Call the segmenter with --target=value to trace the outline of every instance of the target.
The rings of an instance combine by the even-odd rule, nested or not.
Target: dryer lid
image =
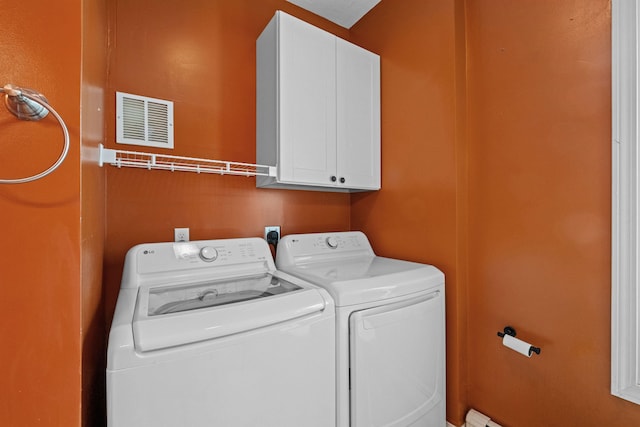
[[[337,261],[323,262],[312,262],[290,266],[281,266],[280,270],[309,281],[322,287],[328,291],[333,298],[337,306],[345,306],[389,299],[427,290],[444,283],[444,274],[436,268],[430,265],[382,257],[374,256],[370,257],[349,258]]]

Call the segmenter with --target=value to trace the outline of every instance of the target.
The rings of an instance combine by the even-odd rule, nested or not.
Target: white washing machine
[[[403,426],[440,427],[446,426],[445,377],[445,294],[443,273],[433,266],[376,256],[366,236],[360,232],[343,232],[294,235],[285,236],[279,243],[276,259],[278,269],[318,285],[329,291],[336,304],[337,398],[337,427]]]
[[[136,246],[127,253],[121,287],[109,337],[107,369],[107,414],[109,427],[206,427],[306,426],[329,427],[335,425],[335,313],[333,301],[326,291],[276,270],[269,248],[264,239],[250,238],[179,243],[153,243]]]

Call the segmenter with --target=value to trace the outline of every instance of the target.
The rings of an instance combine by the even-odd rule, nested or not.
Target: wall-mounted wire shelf
[[[101,167],[106,163],[118,167],[128,167],[155,170],[179,171],[201,173],[225,175],[256,176],[276,176],[276,168],[271,166],[207,159],[186,157],[140,152],[109,149],[100,144],[99,163]]]

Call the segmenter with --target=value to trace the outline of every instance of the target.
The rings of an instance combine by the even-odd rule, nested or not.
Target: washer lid
[[[269,274],[262,274],[231,280],[216,280],[203,283],[178,286],[150,288],[146,294],[148,303],[146,311],[148,316],[157,316],[194,310],[208,307],[212,307],[269,297],[276,295],[292,292],[302,289],[301,287]]]
[[[325,288],[333,298],[337,306],[344,306],[371,302],[393,298],[427,290],[444,283],[444,274],[436,268],[430,265],[388,258],[374,256],[352,258],[322,262],[312,262],[290,266],[279,266],[280,270],[304,279]]]
[[[270,325],[324,310],[326,301],[317,289],[297,285],[270,274],[261,274],[253,276],[188,284],[176,286],[146,286],[140,288],[133,320],[133,331],[135,347],[139,351],[148,351],[212,339]]]

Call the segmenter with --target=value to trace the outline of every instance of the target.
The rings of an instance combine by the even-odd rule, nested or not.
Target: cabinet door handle
[[[331,178],[330,178],[332,182],[334,182],[338,179],[337,178],[336,176],[331,176]]]
[[[341,177],[340,179],[340,183],[345,183],[345,181],[346,181],[344,177]]]

